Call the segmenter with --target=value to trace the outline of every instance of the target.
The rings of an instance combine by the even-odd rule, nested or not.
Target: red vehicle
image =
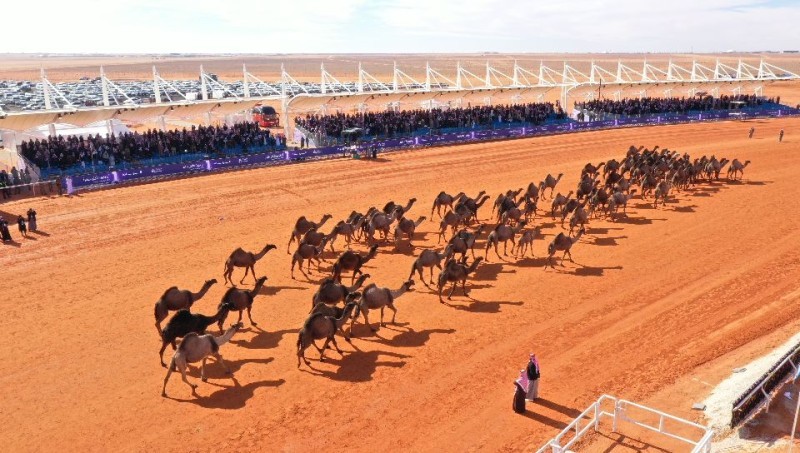
[[[270,128],[279,127],[279,116],[274,108],[269,106],[256,107],[253,113],[253,119],[262,127],[266,128]]]

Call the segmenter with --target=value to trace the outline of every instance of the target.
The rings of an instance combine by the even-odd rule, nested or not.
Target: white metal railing
[[[770,392],[764,390],[765,385],[777,372],[787,372],[783,369],[788,362],[791,366],[795,374],[798,372],[798,365],[792,359],[800,350],[800,345],[798,345],[786,355],[782,361],[760,378],[760,382],[743,398],[741,398],[738,404],[733,407],[732,412],[734,414],[758,392],[762,393],[764,398],[760,403],[756,405],[736,423],[732,424],[738,424],[744,421],[749,415],[757,412],[762,406],[770,404],[772,398],[770,394],[773,389],[780,387],[778,382]]]
[[[569,424],[556,436],[536,451],[536,453],[566,453],[592,428],[598,432],[600,420],[603,416],[612,418],[612,432],[617,432],[621,420],[646,429],[689,444],[693,447],[692,453],[709,453],[714,430],[687,420],[667,414],[652,408],[608,395],[603,395],[593,403]],[[693,440],[668,431],[665,425],[665,421],[672,421],[702,431],[704,435],[698,440]],[[648,413],[658,416],[658,426],[653,426],[642,421],[636,420],[629,416],[627,412],[627,407],[633,407]],[[603,410],[603,404],[606,400],[614,403],[613,413]],[[570,435],[574,436],[570,440],[565,442],[565,438]]]

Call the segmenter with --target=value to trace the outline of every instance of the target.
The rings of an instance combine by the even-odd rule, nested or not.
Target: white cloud
[[[0,41],[0,52],[301,52],[308,53],[355,52],[451,52],[484,50],[497,51],[577,52],[600,51],[694,51],[780,49],[797,47],[796,24],[800,22],[800,4],[762,0],[675,0],[654,2],[637,0],[572,0],[564,2],[489,0],[335,0],[252,1],[246,0],[132,0],[113,2],[93,0],[49,1],[32,8],[30,3],[15,1],[3,5],[4,40]]]

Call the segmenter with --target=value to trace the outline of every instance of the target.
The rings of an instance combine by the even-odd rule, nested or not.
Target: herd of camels
[[[313,344],[323,362],[330,343],[342,355],[336,339],[337,333],[350,343],[353,325],[360,315],[371,331],[376,331],[369,319],[369,311],[380,310],[380,326],[384,326],[384,309],[392,310],[392,324],[397,313],[396,300],[414,287],[415,273],[423,285],[437,293],[440,303],[446,304],[442,297],[443,290],[450,284],[449,301],[459,283],[464,295],[468,296],[467,281],[484,261],[489,261],[491,251],[502,260],[498,247],[502,242],[503,256],[508,256],[508,242],[515,257],[533,256],[534,242],[539,236],[539,227],[531,227],[538,214],[560,220],[562,230],[548,244],[544,269],[554,267],[553,256],[561,252],[561,266],[567,257],[572,261],[572,251],[585,233],[590,218],[602,216],[613,222],[626,215],[627,204],[637,194],[643,200],[652,200],[654,208],[664,205],[674,191],[682,191],[704,181],[718,180],[727,165],[727,179],[741,179],[749,161],[718,159],[714,156],[693,159],[688,155],[656,147],[651,150],[631,146],[624,159],[584,165],[576,188],[565,195],[555,190],[564,174],[548,175],[540,182],[500,194],[493,200],[489,222],[480,223],[479,210],[491,197],[482,191],[472,198],[463,192],[453,195],[441,191],[434,199],[429,219],[439,218],[438,241],[441,249],[422,249],[411,263],[410,276],[396,288],[380,287],[373,283],[363,286],[370,275],[364,272],[364,266],[379,254],[379,246],[391,241],[396,249],[413,242],[415,230],[429,218],[421,216],[416,219],[407,217],[417,200],[413,197],[404,205],[389,202],[381,209],[372,206],[364,213],[354,211],[326,234],[320,231],[333,216],[325,213],[317,223],[303,216],[296,221],[287,246],[287,253],[291,255],[291,278],[295,279],[295,268],[308,279],[312,264],[322,273],[323,253],[327,248],[337,255],[312,298],[311,309],[299,330],[296,346],[298,369],[303,361],[309,367],[304,351]],[[218,350],[241,328],[244,310],[253,326],[257,325],[250,314],[254,301],[268,277],[256,277],[255,264],[277,246],[269,243],[255,254],[237,247],[226,260],[223,275],[225,283],[231,283],[213,316],[190,312],[193,303],[203,297],[217,279],[207,280],[197,293],[172,287],[166,290],[155,305],[155,324],[162,342],[160,353],[161,365],[168,368],[162,392],[165,397],[167,383],[173,371],[180,371],[184,382],[195,392],[196,385],[186,380],[187,363],[201,362],[201,379],[205,382],[205,363],[211,356],[230,372]],[[256,283],[252,290],[238,289],[231,279],[235,268],[246,268],[240,284],[251,274]],[[209,326],[216,323],[220,332],[230,311],[238,312],[238,320],[219,337],[204,333]],[[486,233],[483,257],[475,255],[476,243]],[[168,366],[162,358],[168,344],[176,351]],[[349,246],[360,242],[369,247],[366,253],[355,252]],[[347,248],[336,253],[335,244],[341,237]],[[162,329],[161,325],[171,311],[177,311]],[[345,285],[342,280],[345,273],[350,273],[350,286]],[[540,208],[539,203],[549,201],[549,208]],[[324,340],[321,348],[315,343]]]

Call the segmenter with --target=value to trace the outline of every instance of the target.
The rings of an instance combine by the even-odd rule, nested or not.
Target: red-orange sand
[[[43,234],[24,241],[12,230],[21,245],[0,247],[4,352],[0,367],[0,443],[3,451],[298,451],[351,449],[357,451],[518,451],[540,446],[603,392],[650,404],[677,415],[698,418],[688,409],[740,363],[782,341],[798,328],[800,248],[796,215],[800,153],[800,119],[615,130],[387,154],[379,162],[342,160],[220,174],[48,199],[26,200],[0,206],[14,216],[35,206]],[[341,340],[344,357],[329,351],[330,362],[319,363],[314,348],[307,350],[315,371],[296,367],[295,342],[317,284],[290,278],[286,242],[296,217],[334,215],[323,231],[352,211],[417,197],[409,216],[429,215],[431,201],[439,191],[496,194],[563,171],[558,191],[574,189],[582,165],[622,156],[631,144],[751,160],[742,183],[714,182],[677,195],[662,209],[633,199],[625,221],[592,220],[584,238],[572,251],[576,262],[543,271],[545,245],[562,229],[547,217],[536,219],[545,237],[534,242],[535,259],[499,261],[493,254],[470,281],[472,300],[456,292],[451,306],[442,305],[418,280],[415,291],[398,299],[398,326],[388,325],[374,334],[358,323],[352,347]],[[197,290],[207,278],[222,280],[223,263],[232,249],[258,250],[268,242],[279,246],[256,265],[257,274],[270,277],[252,309],[258,328],[248,326],[220,350],[234,371],[230,379],[213,360],[207,367],[209,381],[201,384],[197,368],[191,368],[190,380],[200,384],[196,398],[175,374],[168,385],[169,399],[160,396],[165,371],[158,363],[159,340],[153,322],[153,304],[169,285]],[[532,404],[524,417],[511,412],[512,383],[532,350],[538,353],[542,365],[541,404]],[[386,245],[365,269],[379,286],[397,287],[407,278],[413,259],[406,245],[399,254]],[[436,246],[436,222],[423,222],[415,241],[416,250]],[[193,310],[211,315],[226,288],[219,282]],[[777,144],[777,130],[788,130],[783,144]],[[488,202],[479,213],[485,222],[491,209]],[[756,126],[756,138],[747,140],[749,126]]]

